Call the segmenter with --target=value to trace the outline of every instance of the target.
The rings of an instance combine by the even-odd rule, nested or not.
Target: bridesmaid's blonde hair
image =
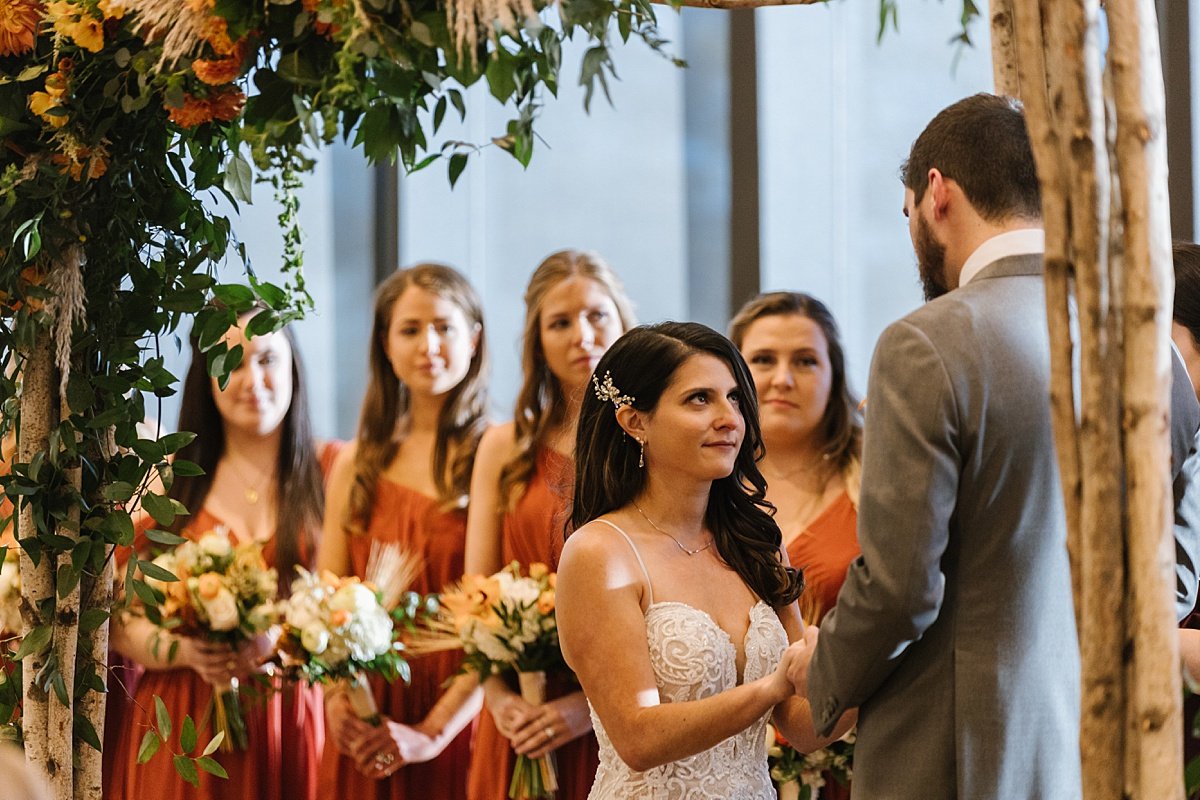
[[[510,511],[524,494],[534,473],[538,449],[544,444],[548,434],[562,422],[565,403],[561,384],[547,367],[540,336],[540,321],[546,295],[563,281],[575,277],[592,279],[604,288],[617,308],[623,333],[636,324],[631,303],[619,279],[609,265],[596,252],[567,249],[550,254],[537,268],[531,277],[524,296],[526,311],[523,333],[522,365],[523,379],[513,414],[516,452],[502,469],[500,479],[500,511]]]

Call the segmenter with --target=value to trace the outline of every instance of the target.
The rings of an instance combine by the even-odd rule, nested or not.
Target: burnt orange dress
[[[806,620],[818,623],[834,605],[851,563],[861,553],[856,534],[857,510],[848,493],[843,492],[786,547],[791,564],[803,570],[806,586],[800,601],[800,606]],[[827,773],[826,784],[820,791],[821,800],[848,800],[851,795],[850,787],[840,785]]]
[[[409,552],[422,556],[423,570],[412,589],[421,593],[436,592],[463,577],[467,518],[462,511],[441,511],[436,500],[394,482],[380,480],[366,534],[349,536],[349,550],[354,575],[365,577],[372,542],[396,543]],[[324,800],[458,800],[464,796],[471,751],[471,731],[469,725],[434,760],[405,766],[383,781],[359,774],[352,759],[342,755],[330,741],[322,760],[318,796]],[[427,655],[410,661],[411,681],[408,685],[398,680],[390,685],[380,678],[371,678],[379,712],[397,722],[411,725],[422,721],[445,691],[444,684],[458,672],[462,653],[448,652]]]
[[[569,502],[573,465],[570,459],[548,448],[542,448],[538,454],[535,472],[528,488],[512,512],[504,515],[502,521],[502,556],[505,563],[517,561],[524,565],[539,562],[555,565],[562,550],[565,510]],[[477,732],[467,796],[469,800],[506,800],[516,758],[508,741],[500,732],[486,707],[481,716]],[[556,750],[559,787],[558,800],[585,800],[591,788],[599,762],[596,736],[590,732]],[[567,676],[549,676],[547,698],[552,699],[580,690]]]
[[[242,688],[241,704],[250,743],[247,751],[217,752],[214,757],[229,774],[228,781],[201,772],[198,790],[181,780],[164,748],[147,764],[137,765],[138,747],[153,718],[155,696],[160,697],[170,714],[173,730],[172,752],[179,752],[179,732],[185,715],[191,715],[199,731],[198,750],[203,748],[215,731],[210,712],[214,689],[190,668],[145,671],[136,684],[129,721],[116,733],[112,786],[106,797],[112,800],[256,800],[310,800],[315,797],[317,768],[324,741],[324,722],[321,689],[302,686],[275,687],[275,692],[253,685]],[[222,522],[205,509],[195,515],[181,535],[195,540]],[[264,545],[264,558],[274,565],[274,539]]]
[[[848,494],[844,492],[786,546],[791,566],[802,569],[806,585],[800,604],[806,620],[819,622],[834,605],[850,564],[861,553],[856,534],[857,511]],[[817,613],[809,614],[814,608]]]
[[[105,794],[106,800],[310,800],[316,797],[317,773],[324,744],[323,696],[320,688],[276,682],[268,690],[255,684],[242,688],[241,704],[250,746],[246,751],[218,752],[213,756],[229,774],[228,781],[200,772],[200,786],[196,790],[179,777],[164,746],[147,765],[136,764],[139,745],[154,716],[154,696],[161,697],[172,719],[172,752],[179,752],[179,732],[185,715],[191,715],[199,732],[197,751],[202,750],[215,731],[210,712],[214,689],[189,668],[144,671],[138,681],[123,724],[106,737],[106,746],[112,741],[112,777]],[[223,523],[205,509],[194,515],[180,534],[194,540]],[[330,441],[322,446],[318,460],[325,477],[344,442]],[[139,531],[134,546],[140,553],[148,548],[143,532],[154,525],[148,518]],[[268,565],[275,565],[275,538],[264,544],[263,553]],[[302,563],[311,565],[316,553],[301,553]]]

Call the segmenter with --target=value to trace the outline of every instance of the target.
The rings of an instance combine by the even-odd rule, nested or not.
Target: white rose
[[[330,642],[330,635],[328,630],[324,626],[317,623],[313,623],[303,628],[301,632],[301,642],[304,648],[309,652],[315,655],[320,655],[326,651]]]
[[[361,583],[351,582],[338,589],[329,601],[328,606],[331,611],[347,611],[354,615],[360,614],[373,607],[379,608],[375,593]]]
[[[200,552],[215,559],[227,557],[232,554],[232,544],[226,536],[214,532],[210,532],[201,537],[198,543],[198,547]]]
[[[190,540],[178,545],[173,552],[174,560],[176,565],[189,572],[195,572],[194,568],[198,557],[198,552],[196,544]]]
[[[502,596],[513,602],[515,606],[521,607],[536,604],[541,592],[539,585],[531,579],[522,578],[511,581],[506,588],[502,584]]]
[[[223,588],[211,599],[203,601],[203,610],[209,621],[209,627],[215,631],[228,631],[237,628],[239,618],[237,605],[235,597],[228,589]]]

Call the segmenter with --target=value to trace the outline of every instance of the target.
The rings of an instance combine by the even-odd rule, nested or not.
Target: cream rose
[[[233,551],[232,544],[226,536],[214,532],[210,532],[201,537],[198,543],[199,553],[215,558],[221,558],[228,557]]]
[[[325,652],[329,645],[330,641],[330,635],[328,630],[324,626],[317,623],[312,623],[303,628],[301,632],[301,642],[304,648],[309,652],[315,655],[320,655]]]
[[[229,631],[235,629],[238,625],[239,618],[237,605],[235,597],[229,590],[222,587],[211,599],[202,599],[203,609],[208,619],[210,628],[215,631]]]

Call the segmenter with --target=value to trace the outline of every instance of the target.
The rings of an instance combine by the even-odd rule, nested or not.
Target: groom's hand
[[[794,686],[796,695],[807,698],[808,692],[808,670],[818,641],[819,629],[814,625],[807,625],[804,631],[804,638],[794,643],[791,647],[795,652],[795,656],[792,660],[788,670],[788,678]]]

